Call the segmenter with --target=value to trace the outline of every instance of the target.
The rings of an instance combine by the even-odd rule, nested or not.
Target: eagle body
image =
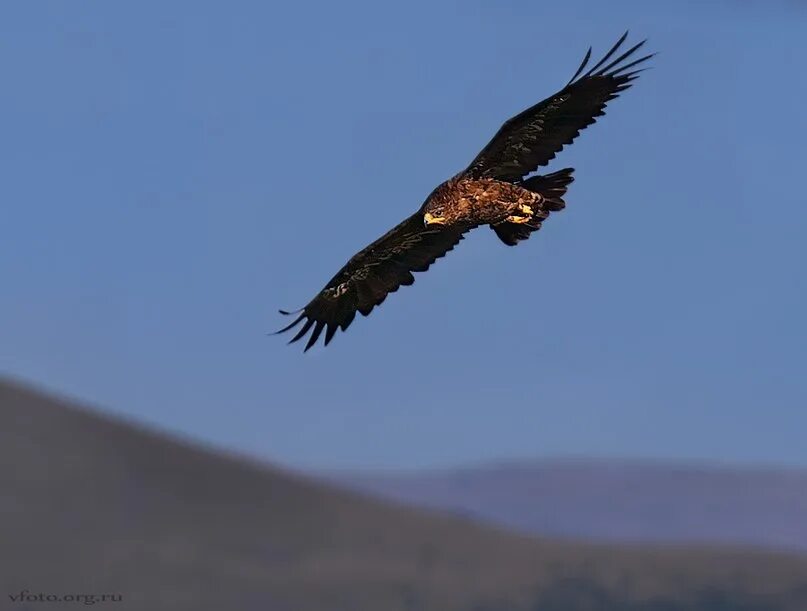
[[[598,63],[583,73],[591,57],[591,47],[570,80],[561,90],[506,121],[465,170],[435,188],[416,212],[352,257],[299,313],[291,323],[276,333],[283,333],[301,325],[289,343],[296,342],[311,332],[305,347],[307,352],[325,331],[324,345],[328,345],[338,329],[345,331],[358,313],[366,316],[391,293],[414,282],[413,273],[426,271],[432,263],[453,249],[467,232],[487,224],[504,244],[513,246],[530,237],[552,213],[565,208],[564,196],[572,179],[573,168],[565,168],[549,174],[535,174],[538,168],[546,165],[584,129],[603,115],[606,104],[632,85],[641,70],[634,68],[650,58],[653,54],[634,59],[634,54],[646,41],[641,42],[618,54],[627,36],[627,31]]]
[[[488,178],[476,179],[460,175],[441,184],[429,197],[424,205],[424,222],[425,226],[438,225],[463,227],[467,230],[483,225],[495,226],[509,219],[515,222],[527,222],[535,217],[537,223],[547,217],[539,208],[544,197],[539,193],[532,192],[519,185]]]

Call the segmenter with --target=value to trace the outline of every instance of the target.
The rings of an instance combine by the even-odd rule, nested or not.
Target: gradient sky
[[[269,2],[7,2],[0,11],[0,203],[0,371],[187,435],[302,467],[420,467],[507,458],[573,455],[778,463],[807,466],[807,194],[807,112],[807,6],[794,2],[737,2],[273,3]],[[507,249],[487,229],[474,232],[459,248],[329,345],[306,353],[266,334],[284,324],[276,309],[303,306],[352,254],[415,210],[434,186],[466,165],[506,118],[558,89],[568,80],[589,44],[602,54],[627,27],[659,54],[652,69],[550,168],[577,167],[568,207],[525,244]]]

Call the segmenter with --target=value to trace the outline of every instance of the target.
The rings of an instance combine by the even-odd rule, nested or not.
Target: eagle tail
[[[534,176],[516,184],[527,190],[541,195],[543,199],[541,208],[531,222],[523,223],[516,223],[504,222],[491,226],[501,241],[510,246],[514,246],[520,241],[527,239],[531,233],[538,230],[548,213],[562,210],[566,205],[563,198],[569,185],[573,180],[574,168],[566,168],[550,174]]]

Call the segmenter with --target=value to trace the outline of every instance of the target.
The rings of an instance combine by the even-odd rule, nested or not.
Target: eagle
[[[435,188],[416,212],[352,257],[308,304],[296,312],[280,311],[283,315],[300,315],[275,334],[287,332],[302,324],[288,343],[299,341],[311,330],[304,351],[310,350],[325,330],[324,345],[328,345],[338,329],[347,330],[358,312],[367,317],[391,293],[414,283],[413,272],[424,272],[437,260],[453,249],[469,230],[488,225],[505,245],[514,246],[540,228],[549,215],[565,208],[564,196],[572,180],[573,167],[542,175],[532,175],[539,167],[547,165],[565,145],[571,144],[581,131],[603,115],[606,104],[630,87],[643,68],[637,67],[655,55],[636,56],[646,39],[620,53],[628,35],[626,31],[601,60],[586,71],[593,50],[589,48],[574,75],[560,91],[507,120],[467,168]]]

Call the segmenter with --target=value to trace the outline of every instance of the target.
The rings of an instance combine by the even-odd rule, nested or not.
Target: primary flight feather
[[[529,237],[550,214],[566,207],[563,197],[572,179],[573,168],[566,168],[550,174],[528,176],[550,161],[584,129],[603,115],[606,104],[628,88],[642,70],[635,68],[654,55],[635,56],[645,40],[620,53],[627,36],[627,31],[599,62],[586,71],[591,55],[590,48],[575,74],[563,89],[506,121],[491,140],[465,170],[438,186],[415,213],[354,256],[299,313],[292,323],[276,333],[283,333],[301,325],[289,343],[300,340],[311,331],[304,350],[310,349],[325,331],[324,344],[329,344],[338,328],[346,331],[358,312],[366,316],[402,285],[411,285],[414,281],[413,272],[425,272],[433,262],[454,248],[466,232],[481,225],[489,225],[504,243],[511,246]]]

